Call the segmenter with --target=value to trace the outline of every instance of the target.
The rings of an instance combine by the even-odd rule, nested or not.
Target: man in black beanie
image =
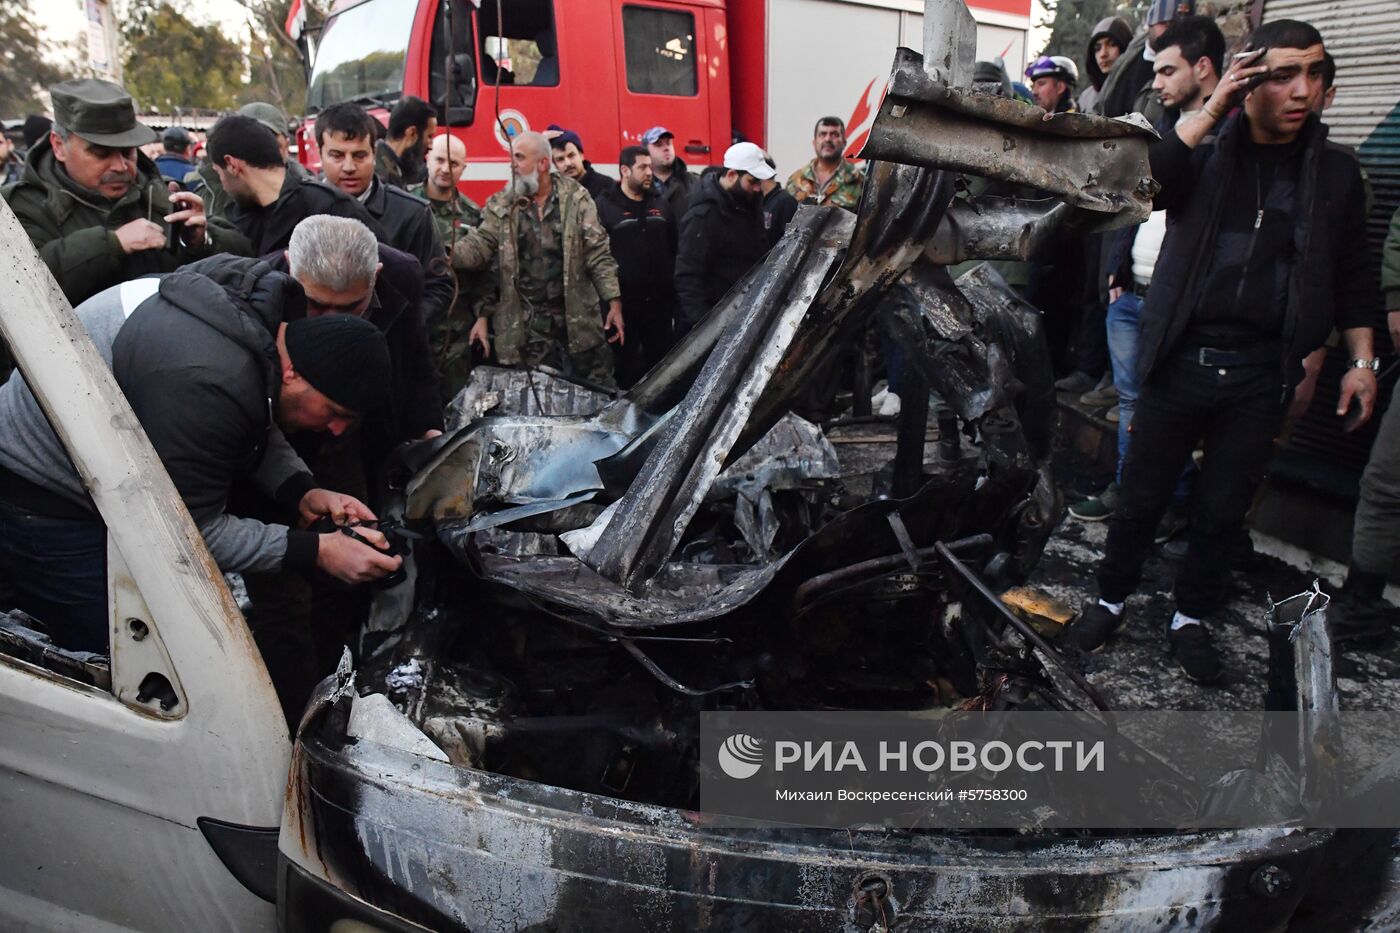
[[[359,499],[321,488],[287,443],[282,429],[339,433],[382,402],[390,366],[383,336],[372,323],[345,315],[306,319],[304,294],[295,281],[258,260],[219,255],[158,278],[137,279],[102,291],[76,309],[97,349],[111,365],[117,381],[222,571],[318,570],[352,585],[397,571],[402,562],[340,533],[320,534],[228,514],[226,505],[234,481],[245,477],[306,524],[323,515],[339,523],[376,517]],[[85,489],[29,389],[18,375],[0,388],[0,538],[0,572],[18,589],[17,606],[42,622],[60,647],[107,653],[106,532]],[[383,538],[367,528],[363,536],[382,546]]]

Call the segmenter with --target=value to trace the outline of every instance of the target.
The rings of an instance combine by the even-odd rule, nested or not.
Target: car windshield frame
[[[320,37],[308,89],[307,102],[309,110],[317,110],[345,101],[387,101],[402,96],[409,45],[418,4],[392,0],[366,0],[339,12],[327,19]],[[367,75],[365,67],[373,58],[373,71]]]

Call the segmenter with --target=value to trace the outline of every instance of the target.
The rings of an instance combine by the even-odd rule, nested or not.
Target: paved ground
[[[1175,566],[1159,556],[1150,559],[1141,591],[1128,602],[1130,624],[1091,660],[1090,679],[1118,709],[1261,709],[1268,658],[1264,627],[1270,595],[1279,600],[1307,590],[1318,574],[1302,569],[1311,559],[1273,540],[1256,536],[1256,549],[1263,552],[1251,572],[1234,574],[1234,593],[1226,610],[1211,626],[1231,674],[1222,687],[1197,686],[1181,675],[1166,651],[1162,628],[1174,610],[1170,595]],[[1066,517],[1050,544],[1032,582],[1079,610],[1092,591],[1092,577],[1106,537],[1107,525],[1082,523]],[[1351,651],[1337,659],[1338,684],[1343,709],[1400,711],[1400,643],[1379,650]],[[1097,477],[1080,471],[1073,454],[1065,453],[1057,467],[1068,501],[1097,485]],[[1299,566],[1294,566],[1266,553],[1280,554]]]

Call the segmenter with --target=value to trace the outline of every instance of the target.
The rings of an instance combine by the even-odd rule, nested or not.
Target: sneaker
[[[1098,496],[1070,506],[1068,510],[1070,516],[1078,520],[1088,522],[1103,522],[1113,515],[1119,502],[1120,492],[1118,484],[1114,481]]]
[[[1174,504],[1167,509],[1154,534],[1154,543],[1159,544],[1164,544],[1177,536],[1188,527],[1188,517],[1185,507]]]
[[[1077,396],[1096,388],[1095,378],[1086,373],[1077,371],[1055,381],[1054,386],[1057,391],[1071,393]]]
[[[1189,548],[1189,541],[1184,537],[1178,537],[1164,543],[1160,549],[1162,557],[1169,561],[1179,563],[1184,561]]]
[[[1097,652],[1126,623],[1126,609],[1120,614],[1116,615],[1096,600],[1082,611],[1079,618],[1067,630],[1065,636],[1069,643],[1086,652]]]
[[[1112,380],[1111,374],[1106,374],[1094,388],[1080,396],[1080,402],[1088,406],[1099,407],[1111,405],[1118,400],[1118,391]]]
[[[1199,684],[1212,684],[1218,682],[1224,674],[1224,669],[1209,632],[1204,624],[1190,624],[1172,631],[1168,623],[1167,637],[1173,656],[1188,678]]]
[[[1121,418],[1120,405],[1114,404],[1104,415],[1105,420],[1113,424],[1118,424]]]

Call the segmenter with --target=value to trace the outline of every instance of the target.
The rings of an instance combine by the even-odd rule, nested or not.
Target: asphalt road
[[[1264,628],[1271,596],[1278,601],[1309,589],[1316,575],[1261,552],[1249,572],[1234,572],[1231,600],[1217,618],[1208,620],[1229,672],[1224,685],[1202,687],[1184,678],[1167,652],[1163,629],[1175,610],[1170,593],[1176,566],[1158,555],[1149,560],[1139,592],[1128,601],[1129,624],[1098,653],[1089,657],[1089,678],[1116,709],[1262,709],[1268,658]],[[1081,523],[1066,517],[1051,541],[1030,583],[1066,602],[1076,612],[1093,596],[1092,579],[1108,531],[1105,523]],[[1393,643],[1381,649],[1351,650],[1339,654],[1336,661],[1341,707],[1346,710],[1400,710],[1400,644]],[[1256,551],[1287,552],[1276,542],[1256,535]],[[1290,555],[1295,561],[1306,555]]]

